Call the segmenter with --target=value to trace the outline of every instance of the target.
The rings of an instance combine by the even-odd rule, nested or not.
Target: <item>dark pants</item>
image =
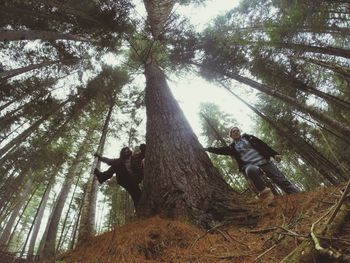
[[[299,192],[299,191],[284,175],[276,166],[273,162],[269,161],[268,163],[257,166],[255,165],[247,165],[244,169],[245,174],[253,181],[254,185],[258,190],[258,191],[262,191],[265,187],[265,183],[262,177],[262,171],[264,171],[267,177],[268,177],[286,193],[288,194],[295,193]]]
[[[139,201],[141,194],[141,190],[139,186],[139,181],[136,177],[125,170],[124,172],[122,169],[118,169],[118,167],[111,166],[109,169],[103,172],[99,172],[97,175],[99,179],[99,182],[102,183],[112,177],[115,172],[116,174],[118,184],[124,188],[130,195],[134,203],[135,209]]]

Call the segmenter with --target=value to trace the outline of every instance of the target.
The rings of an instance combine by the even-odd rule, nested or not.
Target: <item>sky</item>
[[[179,77],[167,74],[169,86],[175,98],[179,103],[187,119],[202,143],[204,143],[204,139],[200,137],[201,129],[199,119],[199,105],[204,102],[209,102],[219,105],[222,110],[231,115],[237,120],[243,132],[254,133],[253,129],[254,125],[252,118],[253,114],[246,106],[221,87],[208,82],[199,76],[192,74],[186,74],[185,76]],[[192,23],[198,31],[203,30],[213,18],[230,10],[238,5],[239,0],[208,0],[205,4],[185,6],[175,5],[174,10],[178,13],[189,18]],[[254,93],[250,89],[235,82],[235,92],[242,96],[245,100],[254,101],[255,97]],[[142,0],[134,0],[136,12],[138,16],[146,19],[147,15]]]
[[[178,101],[186,116],[198,137],[200,133],[199,114],[199,105],[203,102],[209,102],[214,103],[220,106],[222,110],[235,117],[243,131],[252,132],[252,125],[251,112],[246,106],[231,95],[221,87],[212,83],[210,83],[199,76],[188,74],[185,78],[177,79],[170,77],[169,85],[175,97]],[[215,17],[223,14],[237,6],[239,4],[239,0],[214,0],[210,1],[206,1],[205,5],[189,6],[176,6],[175,11],[189,18],[198,31],[203,30],[210,22]],[[251,93],[245,93],[241,85],[235,82],[235,91],[241,95],[246,99],[253,100],[255,96],[249,95],[250,98],[247,98],[247,94],[253,94]]]
[[[199,119],[199,104],[208,102],[216,104],[220,106],[221,110],[233,116],[239,124],[243,132],[254,133],[253,129],[254,123],[252,117],[254,114],[241,102],[223,88],[218,85],[209,82],[197,75],[190,73],[178,75],[172,75],[171,72],[166,72],[169,86],[175,98],[178,102],[193,130],[205,148],[206,147],[204,138],[200,136],[201,132],[201,127]],[[207,1],[206,5],[194,6],[195,7],[185,6],[175,6],[175,10],[185,16],[187,16],[196,27],[198,31],[203,30],[209,21],[213,18],[237,6],[238,0],[215,0]],[[232,83],[234,91],[245,99],[251,102],[255,100],[255,92],[251,89],[238,83]],[[119,142],[114,138],[110,138],[104,153],[105,156],[117,158],[119,149],[124,146],[123,142]],[[142,0],[135,0],[137,15],[146,20],[147,15]],[[102,214],[103,207],[104,207],[102,194],[99,194],[97,206],[97,211]],[[136,85],[145,85],[145,79],[142,74],[134,80]],[[102,165],[102,170],[107,169],[107,165]],[[96,224],[99,225],[101,218],[98,218]]]

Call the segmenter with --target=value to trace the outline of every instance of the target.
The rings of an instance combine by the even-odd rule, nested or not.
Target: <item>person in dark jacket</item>
[[[94,171],[96,177],[100,184],[111,178],[116,173],[117,183],[120,185],[129,193],[133,200],[135,207],[136,207],[140,198],[141,194],[141,190],[139,184],[143,179],[143,160],[145,156],[146,145],[141,143],[140,148],[140,152],[133,155],[129,147],[124,147],[120,152],[120,156],[116,159],[112,159],[100,156],[99,154],[93,155],[98,158],[98,160],[105,163],[111,167],[103,173],[96,168]]]
[[[265,187],[265,183],[262,177],[262,171],[287,194],[300,192],[284,175],[271,160],[271,158],[278,162],[281,160],[281,156],[264,142],[255,136],[246,134],[241,135],[240,129],[237,127],[233,127],[229,134],[233,141],[229,146],[216,148],[212,147],[205,148],[206,151],[221,155],[228,155],[232,156],[236,159],[240,171],[247,175],[251,180],[261,195],[272,195],[270,189]]]

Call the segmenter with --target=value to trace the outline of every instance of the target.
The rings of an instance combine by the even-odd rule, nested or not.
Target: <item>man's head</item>
[[[121,159],[125,159],[129,158],[132,154],[132,152],[129,147],[125,147],[121,149],[120,153],[120,157]]]
[[[229,136],[234,140],[239,140],[241,137],[241,133],[239,128],[237,127],[233,127],[230,129]]]
[[[140,144],[139,148],[140,152],[144,154],[146,150],[146,144]]]

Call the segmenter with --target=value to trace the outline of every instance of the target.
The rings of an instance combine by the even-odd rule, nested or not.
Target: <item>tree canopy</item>
[[[31,259],[34,255],[51,256],[60,251],[72,248],[90,236],[131,220],[136,211],[139,216],[162,214],[171,217],[184,217],[203,227],[209,228],[224,221],[249,225],[256,223],[259,215],[242,194],[247,188],[247,184],[230,159],[207,155],[170,90],[167,77],[171,74],[196,74],[223,88],[232,99],[232,109],[240,101],[256,116],[253,130],[268,143],[282,151],[286,161],[281,168],[300,189],[309,190],[321,185],[335,185],[349,180],[350,161],[348,155],[350,148],[350,56],[349,35],[350,11],[348,1],[332,1],[242,0],[238,6],[215,18],[201,31],[196,30],[190,19],[177,11],[179,5],[194,6],[205,5],[205,1],[143,0],[147,16],[139,15],[135,3],[123,0],[78,1],[72,0],[63,1],[49,0],[35,1],[17,0],[0,3],[0,161],[0,245],[8,251],[17,251]],[[126,191],[111,181],[98,189],[93,170],[101,164],[93,156],[96,152],[103,155],[110,144],[135,148],[146,140],[147,146],[144,179],[140,204],[135,209]],[[201,105],[200,114],[203,137],[207,145],[218,146],[229,142],[226,135],[230,127],[237,125],[236,116],[223,112],[218,104],[206,103]],[[254,94],[257,99],[252,101],[246,94]],[[111,154],[115,156],[121,150],[114,148]]]

